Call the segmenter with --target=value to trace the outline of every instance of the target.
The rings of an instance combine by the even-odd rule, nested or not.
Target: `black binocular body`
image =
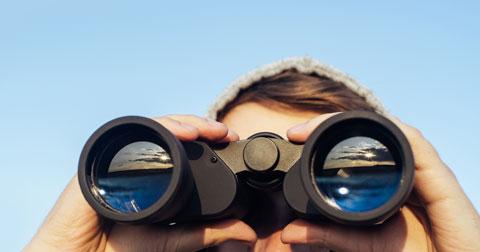
[[[266,192],[282,191],[285,200],[293,212],[301,218],[312,220],[329,220],[349,225],[371,225],[381,223],[397,211],[408,197],[413,185],[414,173],[413,155],[407,140],[399,128],[386,118],[372,112],[352,111],[335,115],[326,120],[317,127],[304,144],[292,143],[275,134],[267,132],[258,133],[244,140],[227,143],[210,143],[201,141],[181,142],[169,131],[156,121],[143,117],[131,116],[115,119],[102,126],[89,138],[82,151],[79,163],[78,176],[82,192],[89,204],[103,217],[120,223],[152,223],[167,224],[191,221],[203,221],[227,218],[241,218],[256,208],[250,201],[252,195],[259,191]]]

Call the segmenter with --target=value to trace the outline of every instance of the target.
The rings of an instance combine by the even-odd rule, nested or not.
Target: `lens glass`
[[[318,189],[326,202],[335,208],[348,212],[363,212],[372,210],[381,206],[387,202],[396,192],[400,182],[401,176],[401,167],[396,164],[391,152],[384,144],[370,137],[358,136],[345,139],[334,146],[326,156],[323,163],[314,168],[313,175]]]
[[[94,178],[94,185],[97,196],[112,209],[122,213],[139,212],[151,206],[162,197],[170,183],[173,170],[173,164],[170,155],[160,146],[154,143],[143,141],[128,144],[122,148],[114,155],[109,164],[107,169],[97,171]]]

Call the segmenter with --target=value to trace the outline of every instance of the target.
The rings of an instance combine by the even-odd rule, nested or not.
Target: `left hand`
[[[414,204],[408,204],[400,209],[399,213],[380,225],[369,227],[357,227],[353,228],[332,223],[324,224],[315,224],[300,220],[295,220],[284,228],[281,239],[284,243],[317,245],[338,251],[480,251],[480,217],[460,186],[453,173],[443,162],[434,148],[423,136],[418,130],[403,123],[397,119],[390,119],[402,130],[411,145],[415,161],[415,178],[414,191],[409,202],[418,202]],[[304,142],[317,126],[334,114],[325,114],[290,129],[287,134],[289,140],[296,142]],[[415,199],[417,194],[420,200]]]
[[[101,251],[105,252],[114,251],[194,251],[220,244],[226,241],[235,240],[251,246],[257,238],[255,231],[242,221],[233,219],[206,223],[187,223],[170,226],[152,224],[138,225],[130,225],[114,224],[98,215],[94,209],[88,204],[81,192],[77,176],[75,176],[67,186],[41,227],[23,251]],[[193,141],[197,139],[203,139],[215,142],[228,142],[238,140],[238,135],[223,124],[192,115],[170,115],[153,119],[165,127],[181,141]]]

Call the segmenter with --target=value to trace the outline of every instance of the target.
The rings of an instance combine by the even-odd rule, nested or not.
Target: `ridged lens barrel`
[[[399,128],[387,119],[377,114],[368,112],[347,112],[333,116],[321,124],[312,134],[305,144],[302,159],[301,174],[305,189],[315,208],[323,215],[338,222],[349,224],[373,224],[383,221],[398,210],[407,198],[412,188],[414,171],[413,156],[407,140]]]
[[[120,222],[152,222],[165,221],[173,217],[184,204],[188,198],[191,181],[186,155],[180,142],[165,128],[151,119],[140,117],[122,117],[109,122],[97,130],[90,138],[83,149],[79,164],[79,180],[82,191],[86,199],[95,210],[105,217]]]

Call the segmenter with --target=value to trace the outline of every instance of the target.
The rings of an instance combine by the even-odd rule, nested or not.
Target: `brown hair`
[[[321,113],[337,112],[354,110],[375,111],[373,107],[367,103],[365,99],[357,94],[341,83],[325,77],[314,74],[304,74],[292,69],[270,77],[264,78],[255,83],[248,88],[240,91],[236,98],[218,112],[218,120],[222,120],[231,109],[241,104],[249,102],[254,102],[272,107],[305,111],[311,111]]]

